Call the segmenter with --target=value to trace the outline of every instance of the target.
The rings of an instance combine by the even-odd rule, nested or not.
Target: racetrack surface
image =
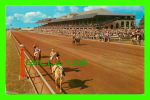
[[[64,89],[65,93],[72,94],[140,94],[144,93],[144,48],[140,46],[125,45],[112,43],[106,43],[98,41],[86,40],[81,40],[81,44],[80,46],[76,46],[72,44],[72,39],[68,37],[56,36],[26,32],[11,32],[14,36],[20,43],[24,44],[26,49],[33,55],[33,46],[34,42],[36,42],[41,50],[42,50],[42,61],[43,63],[47,63],[51,49],[55,49],[54,50],[59,52],[60,54],[60,58],[63,59],[83,59],[87,61],[87,65],[72,65],[71,61],[70,64],[66,65],[64,60],[62,61],[66,76],[63,80],[62,88]],[[44,65],[46,66],[41,66],[50,74],[51,72],[48,66]],[[54,85],[53,88],[55,88]]]

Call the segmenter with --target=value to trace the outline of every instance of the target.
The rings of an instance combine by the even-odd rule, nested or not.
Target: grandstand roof
[[[93,14],[88,14],[84,15],[76,16],[72,18],[60,19],[55,19],[49,22],[55,22],[64,21],[75,20],[79,19],[92,18],[98,14],[95,13],[91,13]]]
[[[130,13],[114,13],[104,9],[100,8],[101,9],[97,9],[83,12],[73,13],[69,13],[60,17],[53,19],[47,19],[49,18],[40,20],[37,22],[35,23],[47,23],[56,22],[65,21],[74,20],[81,19],[92,18],[96,16],[97,15],[101,16],[100,15],[104,16],[104,15],[119,16],[136,16],[134,14]],[[73,14],[76,16],[72,16],[72,18],[69,17],[68,19],[67,15],[73,15]]]
[[[36,22],[37,23],[46,23],[51,20],[53,19],[50,18],[44,18],[46,19],[42,19]]]

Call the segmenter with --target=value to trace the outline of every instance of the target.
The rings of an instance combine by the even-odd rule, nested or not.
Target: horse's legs
[[[135,39],[135,45],[137,45],[137,41]]]
[[[133,39],[133,45],[135,45],[135,41]]]
[[[41,50],[39,53],[39,59],[41,59]]]
[[[61,83],[62,85],[62,79],[60,75],[60,92],[62,92]]]
[[[139,45],[141,45],[141,40],[139,40]]]
[[[52,71],[52,68],[50,64],[50,71]]]
[[[78,45],[78,42],[76,40],[76,45]]]
[[[56,88],[58,88],[58,78],[55,77]]]
[[[55,66],[51,66],[51,68],[52,74],[54,72],[54,68],[53,67]]]
[[[134,46],[134,40],[132,38],[132,43]]]
[[[80,44],[80,42],[78,42],[78,47]]]
[[[56,65],[53,65],[52,68],[52,72],[53,74],[56,69]]]
[[[75,41],[72,41],[72,44],[75,45]]]

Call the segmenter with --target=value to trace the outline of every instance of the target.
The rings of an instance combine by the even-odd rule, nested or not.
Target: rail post
[[[22,43],[20,46],[20,70],[19,81],[20,79],[20,78],[24,78],[25,76],[25,61],[24,63],[25,59],[24,50],[24,45]]]

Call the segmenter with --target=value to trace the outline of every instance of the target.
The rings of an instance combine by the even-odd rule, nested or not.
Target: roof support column
[[[124,29],[126,29],[126,21],[124,21]]]
[[[121,20],[119,20],[118,23],[118,25],[119,23],[118,28],[121,28]]]
[[[129,21],[129,29],[131,29],[131,21]]]

